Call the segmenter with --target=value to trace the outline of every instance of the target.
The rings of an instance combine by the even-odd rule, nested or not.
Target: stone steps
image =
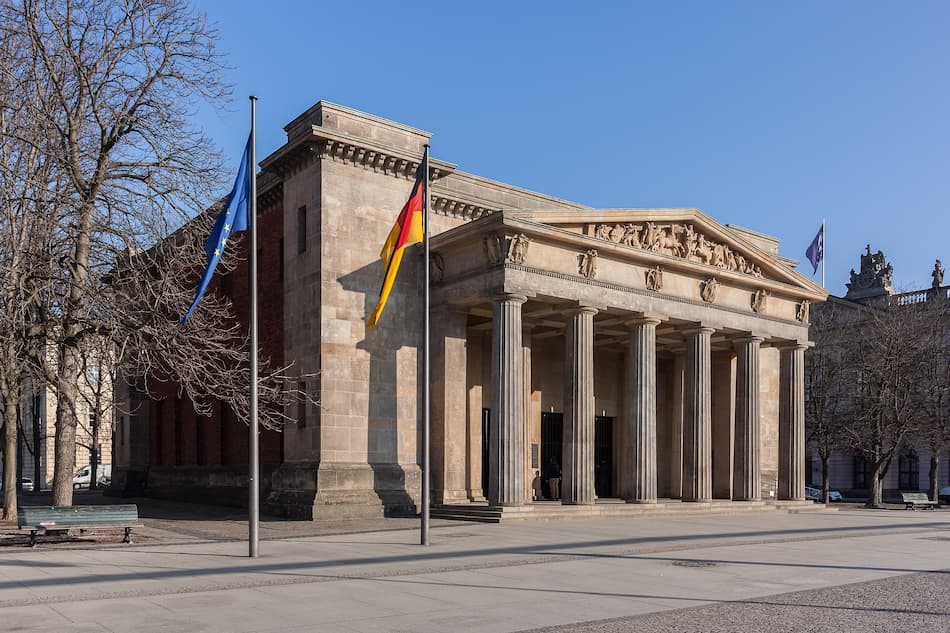
[[[591,505],[562,505],[552,502],[541,502],[518,507],[507,507],[491,506],[486,503],[452,504],[436,505],[431,510],[431,518],[439,519],[491,523],[499,523],[503,521],[532,520],[538,521],[647,516],[695,516],[782,512],[787,513],[814,512],[837,510],[810,501],[746,502],[716,501],[688,503],[677,501],[661,501],[656,504],[630,504],[614,500],[603,500]]]

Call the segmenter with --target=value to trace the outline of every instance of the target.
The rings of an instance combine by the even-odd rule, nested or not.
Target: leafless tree
[[[832,454],[846,446],[845,430],[847,419],[846,415],[848,372],[845,365],[848,325],[853,317],[853,310],[839,307],[833,300],[815,307],[812,313],[809,335],[816,345],[806,353],[805,371],[806,417],[809,443],[814,447],[821,461],[823,501],[828,504],[830,491],[829,476],[829,464]]]
[[[223,399],[239,414],[246,413],[248,376],[244,326],[235,320],[230,302],[212,293],[184,328],[176,324],[191,300],[195,275],[204,265],[203,242],[211,225],[209,212],[189,221],[197,210],[206,209],[224,184],[221,158],[208,138],[190,122],[200,102],[219,105],[228,101],[231,89],[221,77],[222,61],[215,48],[217,35],[185,0],[0,0],[0,37],[9,49],[24,53],[0,57],[0,72],[13,83],[10,94],[29,94],[32,119],[21,119],[10,135],[32,141],[50,167],[43,183],[53,203],[43,222],[54,222],[46,243],[50,267],[29,299],[30,328],[25,356],[54,389],[57,397],[53,504],[70,506],[84,351],[92,341],[106,340],[120,372],[147,386],[157,381],[173,381],[193,399],[198,413],[209,413],[212,400]],[[261,413],[264,426],[281,426],[284,401],[296,394],[282,390],[281,372],[272,370],[261,382]],[[223,267],[237,265],[233,253]]]
[[[937,501],[939,488],[938,474],[941,454],[950,443],[950,303],[944,293],[932,292],[929,300],[916,308],[922,312],[922,327],[917,335],[925,349],[918,386],[918,393],[921,403],[922,434],[930,451],[928,495],[931,500]]]
[[[866,506],[877,507],[882,503],[882,483],[895,455],[908,437],[920,428],[921,400],[917,392],[930,347],[918,334],[927,327],[928,312],[917,305],[901,305],[895,301],[884,300],[868,306],[861,321],[852,327],[848,352],[848,361],[854,372],[853,380],[856,385],[851,394],[851,414],[846,430],[850,445],[869,461],[871,467],[870,496]]]
[[[22,39],[2,38],[0,42],[0,179],[0,395],[4,425],[3,516],[8,520],[16,517],[17,464],[16,437],[22,380],[26,374],[25,349],[30,336],[36,297],[48,290],[50,252],[47,247],[54,241],[55,197],[50,185],[56,181],[56,167],[50,156],[48,125],[44,117],[36,118],[42,111],[42,91],[38,88],[20,93],[20,88],[31,82],[29,63],[30,48]]]

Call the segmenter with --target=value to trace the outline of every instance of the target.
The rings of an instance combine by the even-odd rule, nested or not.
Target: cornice
[[[325,159],[400,178],[412,178],[418,168],[421,156],[407,151],[333,129],[312,125],[309,134],[299,135],[261,162],[261,170],[273,172],[282,177],[292,174],[318,159]],[[455,171],[455,164],[429,158],[430,181],[435,181]]]

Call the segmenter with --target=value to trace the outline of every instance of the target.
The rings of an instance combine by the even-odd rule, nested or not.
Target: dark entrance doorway
[[[562,469],[563,419],[563,413],[551,413],[542,413],[541,422],[541,460],[540,465],[542,481],[542,493],[545,499],[551,499],[551,491],[547,481],[549,473],[551,458],[557,460],[558,468]]]
[[[483,407],[482,412],[481,426],[482,434],[482,444],[481,449],[482,459],[481,472],[482,476],[481,480],[482,484],[483,496],[488,499],[489,487],[489,470],[490,448],[490,434],[491,420],[490,409]]]
[[[595,438],[594,461],[595,470],[594,474],[595,484],[595,493],[597,497],[605,498],[613,496],[612,483],[612,429],[613,417],[597,416],[595,420]]]

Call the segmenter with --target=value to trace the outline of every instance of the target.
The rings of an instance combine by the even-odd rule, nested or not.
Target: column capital
[[[743,346],[747,344],[760,344],[765,341],[765,337],[754,334],[748,334],[748,333],[739,337],[732,339],[732,342],[735,347],[739,347]]]
[[[523,304],[527,301],[527,297],[524,295],[509,293],[498,293],[491,298],[494,303],[502,303],[507,302],[512,303]]]
[[[665,320],[662,315],[643,312],[645,313],[640,313],[636,316],[625,321],[625,324],[629,326],[648,325],[656,326]]]
[[[701,323],[696,323],[698,324],[693,324],[681,330],[681,333],[685,335],[691,335],[701,333],[711,334],[715,332],[717,328],[714,328],[707,324]]]
[[[814,341],[802,341],[785,341],[774,344],[775,347],[782,351],[786,351],[803,350],[811,348],[815,346]]]
[[[578,314],[590,314],[594,315],[599,312],[598,308],[588,304],[580,304],[580,303],[564,310],[564,315],[571,316]]]

